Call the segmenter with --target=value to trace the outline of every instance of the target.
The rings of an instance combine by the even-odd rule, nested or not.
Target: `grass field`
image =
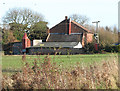
[[[60,67],[69,69],[72,65],[72,67],[78,65],[82,65],[80,64],[87,66],[94,63],[98,63],[102,61],[103,60],[107,60],[112,56],[114,56],[116,59],[118,55],[116,54],[95,54],[93,55],[50,55],[51,61],[51,62],[55,62],[57,65],[61,65]],[[13,55],[11,56],[2,56],[2,66],[3,74],[9,73],[9,72],[13,73],[11,72],[17,72],[15,71],[21,70],[21,68],[23,65],[22,59],[22,55]],[[32,65],[32,63],[35,61],[33,60],[37,60],[38,63],[42,63],[46,55],[26,55],[26,61]]]
[[[3,73],[2,83],[4,89],[50,89],[119,89],[118,74],[118,54],[96,54],[92,55],[49,55],[51,56],[45,55],[39,55],[41,56],[33,55],[26,55],[26,62],[23,62],[22,58],[22,54],[21,56],[3,56],[2,63],[3,69],[2,67]],[[34,62],[35,62],[32,68],[31,66],[33,61]],[[57,64],[56,65],[52,63],[54,62]],[[22,72],[17,72],[20,70]],[[29,62],[26,64],[24,63]],[[38,64],[35,63],[38,62]]]

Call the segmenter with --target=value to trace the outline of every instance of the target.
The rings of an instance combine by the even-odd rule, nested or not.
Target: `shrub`
[[[84,49],[85,53],[90,54],[95,53],[99,53],[112,52],[110,53],[115,52],[120,52],[120,45],[108,45],[104,46],[101,44],[99,44],[98,49],[98,51],[96,51],[94,45],[96,44],[92,43],[87,43],[89,44],[85,45]]]
[[[3,90],[6,89],[30,89],[28,90],[37,89],[113,89],[111,88],[115,89],[118,88],[116,83],[118,79],[118,64],[115,58],[110,57],[109,61],[104,61],[100,64],[95,63],[94,65],[90,65],[89,67],[75,65],[77,66],[75,67],[69,71],[65,69],[60,69],[55,63],[51,63],[51,59],[49,56],[49,55],[44,58],[44,62],[42,64],[38,64],[37,61],[38,60],[35,60],[32,67],[26,62],[23,68],[21,73],[19,72],[9,77],[3,77],[3,83],[2,81],[3,86]]]
[[[94,43],[89,43],[85,45],[84,48],[85,53],[89,54],[90,53],[95,53]]]
[[[108,52],[119,52],[120,46],[120,45],[113,45],[115,46],[110,45],[106,45],[105,47],[105,51]]]

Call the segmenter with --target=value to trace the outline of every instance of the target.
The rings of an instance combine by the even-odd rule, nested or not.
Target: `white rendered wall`
[[[33,46],[40,45],[38,44],[42,43],[42,40],[33,40]]]
[[[72,48],[82,48],[82,45],[79,41],[78,45],[77,45]]]

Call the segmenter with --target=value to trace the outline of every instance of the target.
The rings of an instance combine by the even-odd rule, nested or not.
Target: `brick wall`
[[[82,46],[84,47],[85,44],[90,43],[93,41],[93,34],[91,33],[84,33],[82,39]]]
[[[83,33],[84,31],[84,30],[72,22],[71,25],[71,33]]]
[[[69,23],[69,19],[65,20],[61,22],[55,26],[50,29],[50,33],[63,33],[68,34],[70,32],[69,29],[69,25],[70,27]],[[84,29],[83,29],[72,22],[71,21],[71,33],[83,33],[84,31]]]
[[[89,33],[87,33],[87,43],[91,43],[93,40],[93,34]]]
[[[67,21],[65,20],[61,22],[55,26],[50,29],[50,33],[66,33],[66,27]]]

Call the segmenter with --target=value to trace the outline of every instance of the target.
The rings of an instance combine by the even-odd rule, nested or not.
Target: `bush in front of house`
[[[120,52],[120,45],[106,45],[104,46],[101,44],[98,45],[98,51],[95,50],[95,43],[88,43],[88,44],[84,46],[84,52],[87,54],[100,53],[104,53],[108,52],[112,53],[117,52],[115,53]]]
[[[120,45],[106,45],[104,49],[105,49],[106,52],[119,52],[120,50]]]
[[[103,48],[101,45],[98,45],[98,52],[95,48],[95,43],[89,43],[84,46],[84,51],[87,55],[88,54],[101,53],[101,52]]]
[[[89,43],[84,46],[84,51],[86,54],[93,53],[94,53],[95,49],[94,48],[94,44],[93,43]]]

